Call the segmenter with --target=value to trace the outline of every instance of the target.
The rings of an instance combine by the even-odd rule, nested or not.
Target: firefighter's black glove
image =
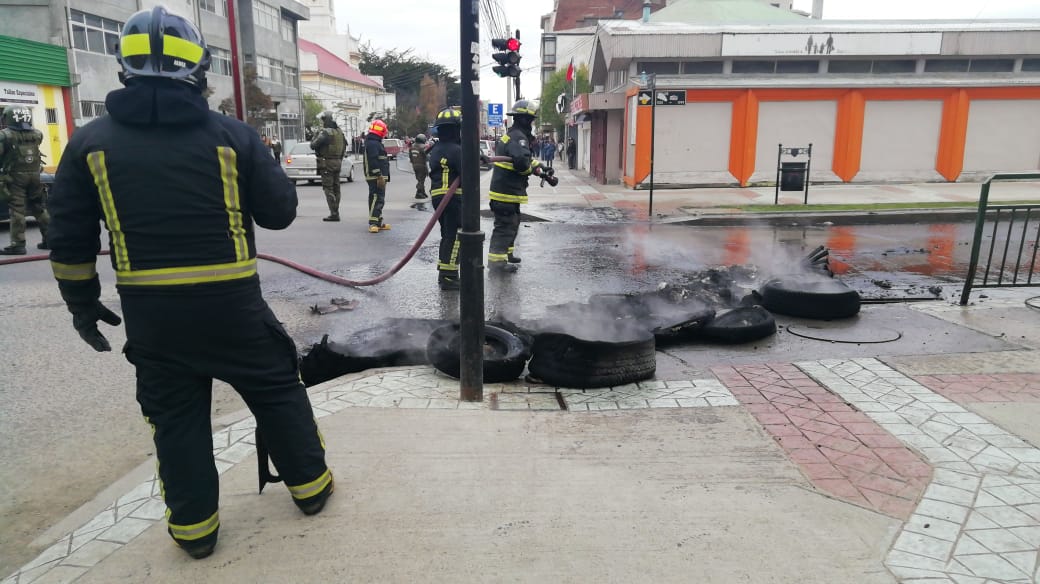
[[[559,179],[556,177],[551,175],[547,175],[542,178],[551,186],[556,187],[559,183]]]
[[[69,281],[59,280],[59,287],[62,297],[73,316],[73,325],[83,340],[98,352],[111,351],[111,345],[98,329],[97,324],[99,320],[114,326],[121,324],[121,318],[105,306],[99,301],[100,291],[100,284],[96,276],[89,281]]]
[[[543,167],[542,173],[543,172],[547,177],[551,177],[555,175],[555,171],[553,167]]]

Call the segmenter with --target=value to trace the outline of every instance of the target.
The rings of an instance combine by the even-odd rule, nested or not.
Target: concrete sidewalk
[[[166,535],[158,483],[148,469],[122,480],[119,493],[89,505],[51,532],[56,542],[2,583],[57,582],[611,582],[925,583],[1036,582],[1040,574],[1040,456],[1034,422],[1040,411],[1040,341],[1037,312],[1023,305],[1029,290],[987,290],[988,301],[967,307],[934,303],[912,307],[932,317],[996,337],[1001,319],[1022,323],[1014,350],[964,354],[819,359],[792,363],[717,366],[694,379],[668,378],[600,390],[579,390],[515,383],[486,385],[484,403],[458,402],[458,383],[425,367],[365,371],[310,388],[338,487],[326,510],[315,518],[301,515],[278,484],[257,496],[252,419],[244,412],[219,420],[213,446],[222,476],[221,540],[213,557],[193,562]]]

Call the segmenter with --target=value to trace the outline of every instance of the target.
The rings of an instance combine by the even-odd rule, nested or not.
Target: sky
[[[455,0],[334,0],[338,26],[344,30],[349,25],[352,34],[382,49],[413,49],[416,55],[458,71],[459,64],[459,2]],[[824,19],[931,19],[1040,18],[1040,0],[824,0]],[[510,26],[521,33],[521,67],[526,70],[521,77],[521,89],[524,97],[537,97],[540,93],[539,52],[541,16],[551,11],[554,0],[499,0]],[[497,77],[490,69],[492,64],[488,25],[482,21],[481,39],[482,57],[480,96],[485,100],[504,103],[506,94],[506,81]],[[813,0],[795,0],[793,8],[810,11]]]

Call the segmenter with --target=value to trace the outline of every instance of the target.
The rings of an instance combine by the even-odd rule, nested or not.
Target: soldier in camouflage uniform
[[[332,111],[324,111],[319,117],[322,123],[323,128],[310,143],[311,149],[315,152],[317,169],[322,179],[322,184],[330,213],[323,221],[340,221],[339,214],[339,207],[341,198],[340,189],[340,175],[342,162],[346,148],[346,141],[345,137],[334,120]]]
[[[416,179],[416,188],[415,199],[426,199],[428,196],[425,191],[425,184],[428,173],[427,165],[428,161],[427,157],[428,147],[426,135],[421,133],[415,137],[415,141],[411,146],[409,152],[409,156]]]
[[[34,215],[40,228],[43,241],[36,246],[40,249],[48,249],[47,234],[50,221],[45,205],[45,191],[40,179],[42,160],[40,149],[43,133],[33,128],[31,110],[23,106],[6,106],[2,115],[5,128],[0,131],[0,180],[6,187],[10,212],[10,229],[11,245],[0,250],[3,255],[26,255],[25,231],[26,227],[26,215]]]

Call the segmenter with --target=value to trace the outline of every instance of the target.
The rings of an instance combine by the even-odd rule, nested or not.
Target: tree
[[[245,90],[246,123],[259,131],[265,121],[271,118],[269,111],[273,109],[273,101],[257,84],[257,72],[255,66],[250,64],[243,67],[243,75]],[[220,104],[220,110],[230,115],[236,115],[235,103],[233,97],[227,97]]]
[[[316,123],[317,118],[324,109],[322,102],[315,96],[309,93],[303,93],[304,116],[303,125],[306,127]]]
[[[564,127],[567,114],[567,110],[562,114],[557,113],[556,108],[557,98],[562,94],[566,96],[567,108],[573,99],[576,85],[576,94],[588,93],[591,89],[588,74],[588,69],[584,64],[576,68],[575,78],[576,84],[566,80],[566,69],[559,70],[552,74],[542,88],[540,113],[539,118],[540,123],[544,125],[551,125],[559,137],[564,136]]]
[[[359,68],[363,74],[382,77],[385,89],[396,94],[397,109],[388,113],[384,119],[391,131],[401,135],[413,135],[420,132],[425,132],[428,126],[435,118],[437,111],[449,105],[459,105],[461,101],[461,88],[456,77],[445,66],[417,58],[409,48],[405,50],[395,49],[381,51],[366,43],[359,48],[362,56]]]

